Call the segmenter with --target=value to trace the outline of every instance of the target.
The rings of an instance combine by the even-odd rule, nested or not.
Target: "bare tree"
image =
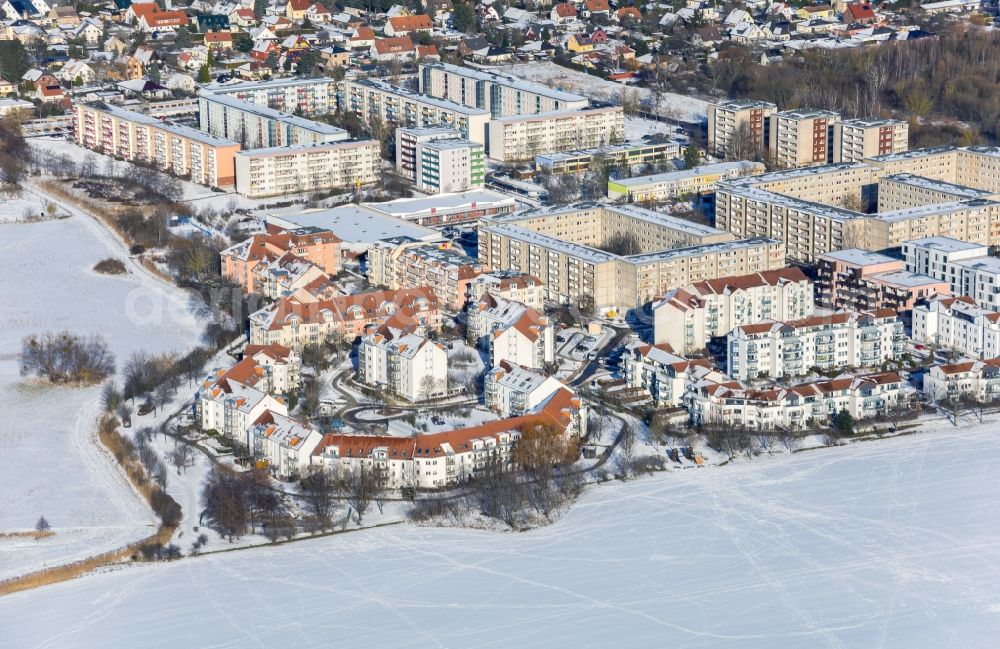
[[[338,486],[336,478],[331,472],[325,469],[320,469],[311,472],[299,481],[299,489],[307,510],[315,521],[320,530],[327,530],[332,524],[332,518],[336,509]]]
[[[383,478],[377,470],[364,461],[351,466],[342,465],[337,474],[337,482],[340,492],[356,514],[358,526],[362,524],[363,517],[378,494],[383,488]]]

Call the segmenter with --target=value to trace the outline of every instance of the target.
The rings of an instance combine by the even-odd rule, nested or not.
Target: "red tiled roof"
[[[413,43],[409,36],[402,36],[400,37],[379,39],[375,41],[374,46],[378,54],[387,54],[408,52],[412,52],[414,49]]]
[[[420,30],[428,30],[432,28],[433,24],[429,16],[422,14],[417,15],[389,18],[388,23],[396,33]]]

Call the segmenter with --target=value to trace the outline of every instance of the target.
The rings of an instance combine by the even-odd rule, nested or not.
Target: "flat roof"
[[[880,182],[884,180],[912,186],[919,187],[970,199],[975,198],[980,198],[993,195],[991,192],[964,185],[957,184],[906,173],[881,176]]]
[[[569,151],[540,154],[535,157],[536,163],[547,162],[554,162],[578,158],[589,157],[619,153],[625,153],[647,149],[667,149],[674,148],[679,150],[682,142],[671,140],[666,142],[656,143],[629,143]]]
[[[425,68],[436,68],[451,73],[504,86],[566,102],[588,102],[586,97],[572,93],[548,87],[540,83],[530,81],[510,75],[503,75],[492,72],[445,63],[429,63],[420,67]]]
[[[781,244],[781,240],[765,237],[756,237],[743,239],[672,249],[654,253],[650,253],[623,257],[626,261],[639,265],[651,263],[660,263],[680,258],[701,256],[707,254]]]
[[[154,117],[98,101],[83,104],[88,108],[109,114],[116,117],[133,122],[153,126],[160,129],[195,141],[214,146],[240,146],[237,142],[224,138],[193,128],[158,119]]]
[[[904,243],[919,247],[933,249],[942,252],[954,252],[978,249],[988,250],[988,246],[942,236],[936,236],[910,240]]]
[[[879,253],[855,248],[828,252],[817,256],[822,259],[828,259],[861,266],[896,262],[903,263],[899,259]]]
[[[1000,206],[1000,202],[982,199],[967,200],[925,205],[879,213],[871,216],[877,219],[889,222],[896,222],[933,215],[944,215],[971,209],[995,205]]]
[[[775,109],[778,107],[773,103],[761,100],[745,99],[728,99],[717,102],[713,105],[719,108],[736,109],[742,110],[752,108],[770,108]]]
[[[593,107],[588,108],[559,110],[523,115],[513,115],[496,118],[492,120],[493,122],[504,123],[511,123],[533,121],[544,121],[552,119],[604,112],[622,112],[621,106],[607,106]]]
[[[471,116],[490,116],[489,111],[474,107],[469,107],[449,100],[441,99],[419,93],[375,79],[366,78],[347,81],[346,83],[371,88],[385,93],[407,98],[428,105]]]
[[[404,219],[413,219],[425,215],[440,213],[444,214],[478,208],[485,208],[503,205],[517,205],[514,198],[501,193],[486,189],[478,189],[461,192],[447,193],[409,198],[402,198],[389,201],[373,203],[365,202],[363,206],[378,213]]]
[[[783,117],[797,119],[807,119],[821,117],[840,117],[840,114],[834,111],[822,109],[804,108],[783,111],[776,113],[779,117]]]
[[[337,84],[335,79],[326,77],[310,78],[293,77],[273,79],[266,81],[255,81],[228,83],[213,82],[202,86],[201,89],[210,92],[224,94],[238,92],[245,90],[254,90],[304,86],[322,84]]]
[[[884,118],[854,118],[850,119],[842,120],[842,124],[846,126],[855,126],[864,128],[905,124],[903,120]]]
[[[266,215],[267,222],[286,228],[313,227],[329,230],[346,243],[366,247],[379,241],[400,237],[409,237],[418,241],[437,241],[441,239],[440,233],[432,229],[370,209],[362,205],[349,204],[331,208],[321,208],[296,211],[292,210],[271,212]]]
[[[424,148],[444,150],[445,149],[476,148],[483,148],[482,144],[463,138],[449,138],[447,139],[439,139],[421,143],[420,146]]]
[[[291,145],[243,150],[237,152],[237,156],[254,157],[289,155],[313,151],[324,151],[354,148],[371,145],[378,145],[377,141],[370,139],[357,140],[322,143],[295,144]]]
[[[968,259],[964,259],[953,262],[955,266],[981,271],[985,271],[1000,275],[1000,258],[992,256],[984,256]]]
[[[622,179],[617,179],[609,182],[627,187],[632,187],[677,181],[690,178],[733,171],[748,171],[763,166],[758,163],[746,161],[734,161],[703,165],[694,168]]]
[[[200,93],[199,98],[245,112],[291,125],[309,131],[326,135],[336,136],[341,139],[349,139],[349,133],[345,130],[326,123],[315,121],[280,111],[264,106],[225,95],[219,95],[208,93]]]
[[[904,288],[916,288],[921,286],[947,284],[944,280],[940,280],[929,276],[904,270],[894,270],[875,274],[868,276],[868,278],[881,283]]]
[[[726,233],[726,231],[703,224],[693,222],[664,213],[633,205],[617,205],[595,202],[581,202],[567,205],[553,206],[545,206],[495,218],[494,221],[515,225],[520,221],[532,220],[540,217],[564,214],[585,210],[605,210],[666,227],[673,230],[682,231],[701,236],[707,236]]]

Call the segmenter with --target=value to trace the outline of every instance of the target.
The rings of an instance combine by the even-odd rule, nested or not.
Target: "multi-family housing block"
[[[577,110],[587,108],[589,102],[585,97],[514,77],[479,69],[457,66],[445,63],[421,64],[418,77],[420,92],[430,96],[449,100],[463,105],[487,110],[493,118],[516,115],[526,115],[563,110]]]
[[[198,97],[200,127],[202,131],[240,143],[244,149],[255,149],[312,144],[326,144],[348,140],[350,135],[343,129],[324,123],[280,111],[229,96],[202,92]]]
[[[948,289],[940,292],[971,297],[978,306],[993,311],[1000,311],[1000,259],[989,254],[989,247],[944,237],[932,237],[905,242],[902,248],[908,270],[927,274],[944,283]]]
[[[235,157],[236,187],[241,194],[250,198],[255,198],[311,192],[320,192],[338,188],[357,188],[373,184],[381,180],[381,146],[374,140],[312,144],[303,144],[239,151]]]
[[[543,284],[538,278],[516,271],[493,271],[480,273],[468,285],[467,301],[479,301],[485,294],[489,293],[512,301],[519,302],[537,310],[543,309],[545,298],[545,288]]]
[[[458,192],[484,187],[485,178],[483,145],[467,139],[440,139],[417,144],[415,176],[417,187],[427,192],[436,194]]]
[[[194,182],[214,187],[232,187],[235,183],[235,156],[241,147],[238,142],[177,124],[164,121],[102,102],[74,103],[73,110],[74,142],[86,148],[133,162],[149,163],[176,175],[188,177]]]
[[[799,268],[792,268],[760,272],[748,275],[703,280],[669,292],[662,300],[653,304],[654,328],[654,342],[667,343],[682,354],[704,349],[712,338],[725,335],[736,327],[765,320],[799,320],[813,312],[813,284]]]
[[[505,362],[537,369],[552,363],[555,357],[555,335],[553,322],[541,312],[528,306],[487,293],[482,299],[469,305],[467,309],[467,331],[469,339],[490,353],[490,366],[495,367]]]
[[[832,162],[860,162],[868,158],[883,155],[901,153],[908,150],[908,123],[902,120],[884,119],[849,119],[833,123],[833,143]]]
[[[560,390],[570,390],[561,381],[539,370],[503,361],[497,366],[487,370],[484,377],[484,395],[485,405],[502,417],[517,417],[537,409]]]
[[[367,273],[369,281],[376,286],[383,286],[393,290],[426,287],[432,292],[443,306],[459,312],[464,306],[469,292],[468,287],[483,268],[477,260],[469,257],[459,248],[453,248],[450,243],[426,243],[407,237],[400,237],[374,243],[368,251]]]
[[[811,109],[796,109],[787,111],[776,112],[769,115],[768,152],[777,167],[790,168],[826,164],[833,161],[833,125],[840,120],[840,115],[834,111]]]
[[[624,134],[624,114],[620,106],[610,106],[545,112],[529,115],[515,115],[493,119],[488,122],[488,157],[502,163],[530,160],[540,154],[603,146],[621,142]]]
[[[676,354],[670,344],[661,342],[653,345],[635,345],[628,347],[623,357],[623,378],[628,387],[641,390],[649,394],[655,406],[669,408],[683,406],[685,395],[690,386],[701,380],[726,381],[727,377],[719,372],[713,370],[711,362],[705,359],[688,359]]]
[[[928,400],[935,403],[944,403],[964,399],[986,403],[994,402],[1000,399],[1000,358],[991,358],[986,360],[964,359],[955,362],[931,366],[924,374],[923,383],[923,393]]]
[[[905,346],[904,324],[892,308],[866,312],[839,311],[830,315],[814,316],[789,322],[767,321],[737,327],[727,335],[727,369],[730,376],[739,380],[805,375],[815,369],[828,370],[849,367],[874,367],[903,353]]]
[[[708,124],[708,150],[715,155],[722,157],[728,156],[737,138],[741,139],[739,146],[749,148],[763,154],[768,144],[768,135],[770,123],[770,115],[778,111],[773,103],[763,101],[738,99],[723,101],[709,105],[707,114]],[[749,138],[748,142],[741,141],[745,136]]]
[[[292,113],[308,117],[323,116],[336,110],[337,80],[330,78],[312,78],[295,77],[249,82],[225,83],[211,83],[200,87],[203,93],[228,96],[285,113]]]
[[[978,306],[972,298],[967,296],[952,297],[936,296],[913,308],[912,339],[923,343],[960,351],[965,355],[980,359],[1000,357],[1000,312],[991,311]]]
[[[905,269],[903,260],[878,253],[857,249],[845,249],[820,255],[816,258],[816,301],[820,306],[842,310],[854,310],[861,311],[882,308],[890,308],[902,311],[912,309],[917,302],[936,294],[948,294],[950,290],[948,283],[930,276]]]
[[[676,141],[669,142],[627,143],[593,148],[576,151],[567,151],[536,155],[535,160],[536,169],[554,174],[582,173],[590,170],[597,160],[604,164],[630,168],[636,165],[657,163],[664,164],[682,156],[686,148]]]
[[[242,242],[220,252],[221,272],[224,278],[239,285],[248,293],[252,293],[263,288],[258,284],[260,278],[256,270],[288,254],[304,259],[314,265],[327,275],[336,275],[341,267],[340,240],[330,232],[316,228],[301,228],[272,234],[257,234]]]
[[[460,138],[461,134],[455,129],[448,127],[432,126],[434,127],[414,127],[410,128],[402,127],[396,129],[395,136],[395,166],[397,173],[415,184],[418,180],[417,169],[418,154],[417,149],[418,145],[423,143],[441,139],[453,139]]]
[[[358,378],[367,385],[380,388],[393,395],[411,402],[422,401],[446,395],[448,391],[448,356],[444,345],[414,331],[411,327],[399,328],[391,320],[362,337],[358,350]]]

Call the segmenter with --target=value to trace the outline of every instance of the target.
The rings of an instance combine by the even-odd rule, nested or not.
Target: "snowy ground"
[[[607,102],[617,99],[623,91],[634,87],[624,85],[563,67],[550,62],[534,62],[504,66],[501,71],[523,78],[567,91],[577,93],[594,100]],[[692,97],[665,92],[660,101],[660,110],[662,114],[691,122],[702,122],[706,120],[708,102]],[[650,93],[646,88],[638,88],[639,92],[645,97]]]
[[[134,350],[145,349],[151,352],[184,351],[196,342],[203,326],[192,312],[192,303],[183,294],[173,291],[131,262],[118,242],[91,218],[77,214],[67,219],[26,224],[0,224],[0,305],[0,401],[4,415],[0,436],[0,493],[4,494],[0,509],[0,532],[30,529],[41,514],[47,517],[57,534],[42,541],[0,539],[0,578],[75,560],[117,547],[148,534],[157,521],[92,438],[98,407],[99,388],[59,388],[21,380],[17,357],[23,336],[36,332],[70,330],[82,334],[103,334],[121,365]],[[131,273],[124,276],[104,276],[92,271],[95,262],[110,256],[126,261]]]
[[[675,471],[646,480],[595,486],[560,521],[550,527],[520,534],[398,526],[262,549],[120,570],[5,598],[2,647],[156,646],[161,647],[328,646],[332,637],[341,646],[396,647],[727,647],[781,649],[828,647],[995,647],[1000,629],[1000,527],[994,508],[1000,493],[1000,424],[947,430],[723,467]],[[259,615],[280,601],[280,615]]]

